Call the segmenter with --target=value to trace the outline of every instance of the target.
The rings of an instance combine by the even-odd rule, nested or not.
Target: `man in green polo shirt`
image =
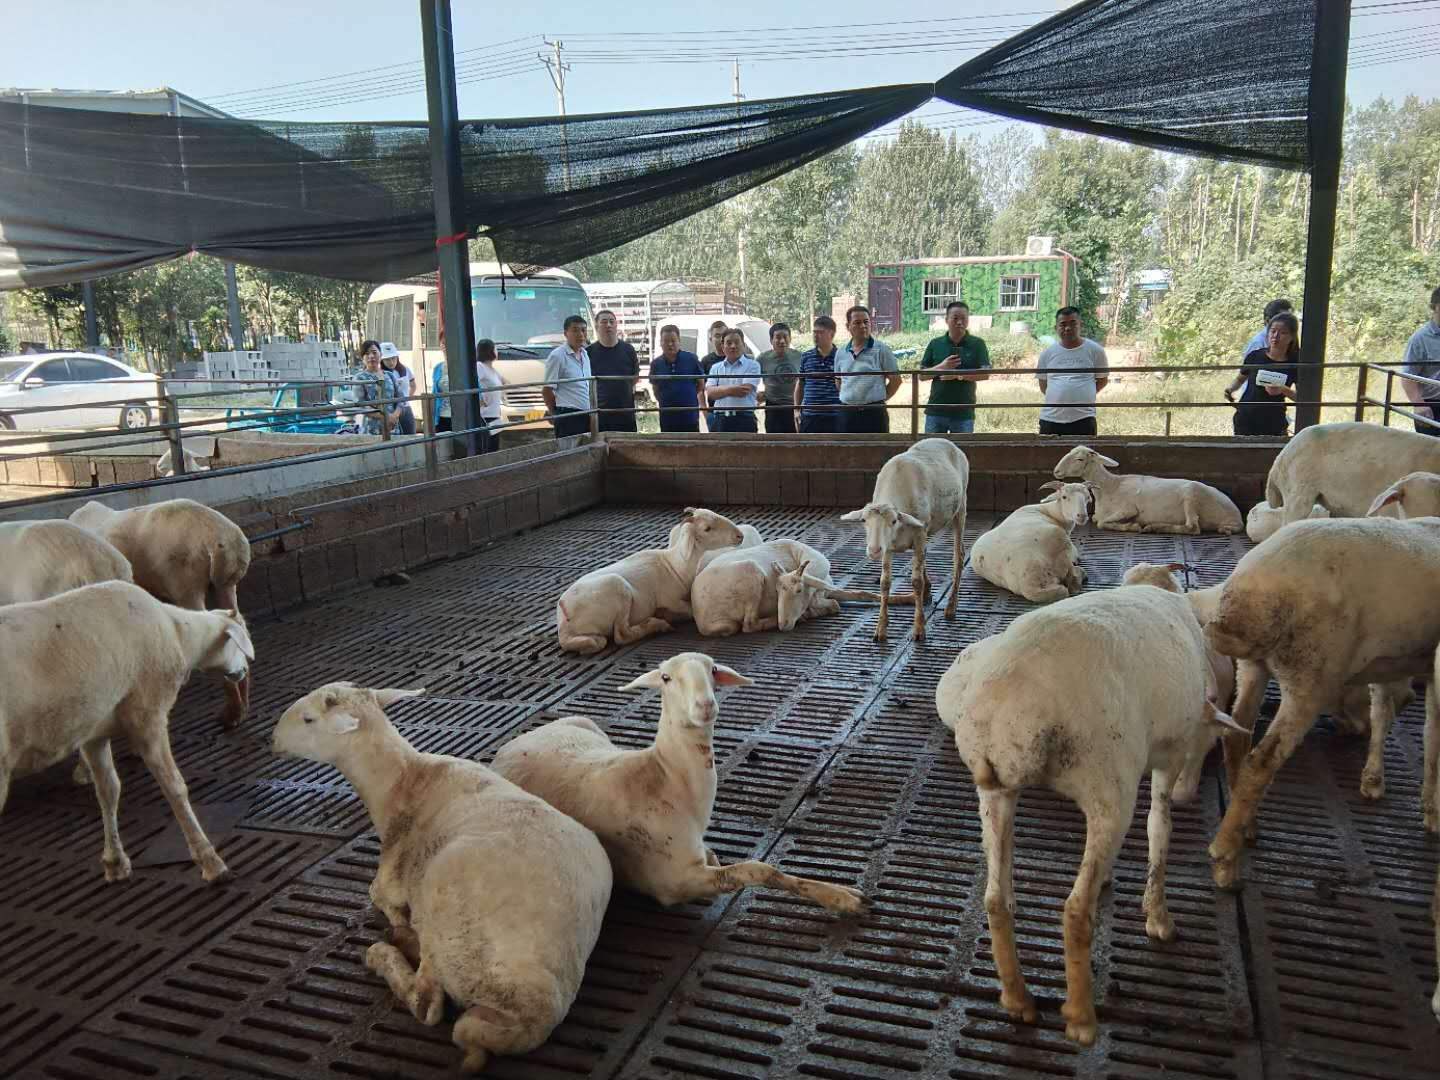
[[[947,333],[929,342],[921,361],[921,380],[932,380],[926,412],[925,431],[927,435],[954,433],[971,434],[974,430],[975,383],[989,378],[990,362],[984,340],[968,334],[969,308],[963,301],[951,301],[945,312]]]

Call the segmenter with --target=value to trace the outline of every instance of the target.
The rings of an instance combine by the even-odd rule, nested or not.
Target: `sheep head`
[[[284,712],[277,723],[272,738],[272,752],[333,765],[343,755],[353,735],[368,725],[389,724],[383,710],[395,701],[424,694],[424,690],[380,689],[359,688],[348,682],[334,682],[319,688],[299,699]]]
[[[108,519],[118,512],[97,500],[90,500],[74,511],[68,518],[72,523],[97,535],[101,535]]]
[[[1150,585],[1175,593],[1181,593],[1185,590],[1178,585],[1172,575],[1176,573],[1184,573],[1190,568],[1185,564],[1179,562],[1160,565],[1143,562],[1132,565],[1122,576],[1122,585]]]
[[[1118,462],[1103,455],[1086,446],[1081,445],[1073,448],[1064,455],[1053,469],[1053,476],[1058,479],[1079,479],[1092,481],[1108,475],[1107,468],[1119,468]]]
[[[1392,484],[1377,496],[1366,513],[1367,517],[1387,516],[1401,520],[1414,516],[1422,516],[1432,511],[1440,502],[1440,475],[1422,471],[1411,473]]]
[[[681,522],[670,531],[670,546],[679,548],[686,559],[694,558],[706,551],[740,546],[746,537],[741,528],[727,518],[710,510],[687,507]]]
[[[753,681],[724,665],[718,664],[708,655],[693,652],[678,654],[667,659],[656,668],[622,687],[627,690],[655,689],[660,691],[662,703],[662,726],[668,721],[678,722],[680,726],[709,729],[719,712],[715,696],[715,686],[750,686]]]
[[[772,570],[776,578],[778,628],[783,631],[793,630],[809,606],[812,593],[808,585],[807,572],[810,562],[807,558],[793,571],[783,572],[778,564]]]
[[[886,551],[900,550],[897,546],[897,540],[902,530],[919,530],[923,538],[926,527],[925,523],[887,503],[871,502],[861,509],[840,516],[842,521],[863,521],[865,527],[868,557],[872,560],[879,560]]]
[[[240,682],[248,675],[249,665],[255,658],[255,650],[246,624],[237,611],[216,610],[209,613],[213,621],[215,636],[198,666],[199,670],[219,672],[228,682]]]
[[[1088,523],[1092,493],[1091,486],[1087,483],[1067,483],[1059,481],[1049,481],[1038,490],[1052,492],[1041,500],[1042,504],[1058,503],[1062,518],[1074,527],[1084,526]]]

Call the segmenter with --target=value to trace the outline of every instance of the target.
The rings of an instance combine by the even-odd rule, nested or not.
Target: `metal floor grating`
[[[1211,768],[1197,803],[1176,809],[1168,894],[1180,937],[1164,946],[1146,940],[1139,903],[1145,880],[1145,793],[1098,920],[1094,956],[1102,1033],[1092,1050],[1066,1043],[1058,1011],[1064,988],[1059,912],[1083,848],[1083,818],[1060,797],[1032,790],[1017,813],[1016,880],[1021,961],[1042,1013],[1039,1026],[1014,1025],[1000,1009],[986,921],[975,792],[934,710],[933,687],[959,650],[1031,608],[965,570],[953,622],[938,615],[951,585],[949,535],[933,540],[926,562],[935,587],[927,641],[910,643],[908,607],[893,610],[889,641],[874,643],[875,609],[859,604],[786,633],[703,639],[690,629],[586,659],[560,653],[553,635],[553,600],[580,570],[663,539],[678,516],[674,508],[605,506],[417,574],[409,587],[353,591],[256,627],[254,715],[237,734],[219,732],[220,688],[200,679],[185,688],[171,721],[175,754],[196,804],[241,803],[249,810],[221,848],[236,877],[212,890],[189,865],[139,867],[126,886],[106,886],[98,866],[101,832],[92,794],[59,769],[16,782],[0,826],[0,914],[12,929],[10,960],[0,978],[0,1075],[58,1080],[456,1076],[458,1059],[447,1025],[427,1030],[408,1017],[363,965],[363,951],[384,929],[366,894],[379,852],[362,804],[333,769],[271,757],[267,743],[276,715],[302,693],[335,679],[428,689],[390,714],[420,748],[488,760],[509,737],[565,714],[589,714],[621,745],[644,746],[653,738],[659,699],[620,688],[664,657],[689,649],[705,651],[756,679],[755,687],[724,690],[715,740],[720,791],[708,841],[725,862],[763,856],[792,872],[867,889],[873,910],[847,921],[787,895],[760,890],[669,910],[617,893],[575,1009],[547,1044],[526,1058],[495,1060],[486,1074],[509,1079],[1014,1077],[1389,1080],[1428,1074],[1440,1056],[1440,1033],[1427,1007],[1436,971],[1428,909],[1438,845],[1419,829],[1421,704],[1404,712],[1387,747],[1388,796],[1374,804],[1357,795],[1365,747],[1322,724],[1282,773],[1266,802],[1240,895],[1214,891],[1204,850],[1223,809],[1224,787]],[[1113,587],[1133,561],[1186,562],[1192,587],[1219,582],[1249,546],[1244,538],[1142,536],[1082,530],[1076,537],[1091,588]],[[767,536],[794,535],[827,554],[837,580],[860,588],[879,584],[858,527],[837,521],[839,511],[768,506],[732,510]],[[170,824],[168,807],[139,761],[119,747],[122,834],[136,862]],[[908,588],[909,558],[895,561],[895,589]],[[966,525],[970,541],[993,522],[977,514]]]

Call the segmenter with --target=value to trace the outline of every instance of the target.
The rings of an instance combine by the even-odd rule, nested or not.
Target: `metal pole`
[[[1356,399],[1355,422],[1363,421],[1365,417],[1368,376],[1369,364],[1359,367]]]
[[[429,115],[429,131],[440,284],[443,295],[442,311],[447,369],[452,400],[452,422],[462,443],[462,456],[473,456],[478,452],[474,429],[479,428],[478,381],[474,353],[475,340],[472,309],[464,192],[462,178],[450,0],[420,0]]]
[[[1318,0],[1310,95],[1311,109],[1309,136],[1312,166],[1303,306],[1302,356],[1297,381],[1296,432],[1319,421],[1323,387],[1341,154],[1351,5],[1350,0]]]
[[[92,281],[87,280],[82,283],[82,291],[86,332],[87,349],[93,351],[98,350],[100,342],[99,338],[98,317],[94,287]]]
[[[225,271],[229,328],[234,350],[242,352],[245,348],[245,335],[238,291],[238,281],[234,263],[225,262]]]

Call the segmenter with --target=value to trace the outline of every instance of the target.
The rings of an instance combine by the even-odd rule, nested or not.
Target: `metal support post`
[[[1393,371],[1387,369],[1383,411],[1382,412],[1382,425],[1388,427],[1390,423],[1393,395],[1394,376]]]
[[[88,280],[82,283],[82,291],[86,332],[86,348],[92,352],[98,350],[100,343],[96,299],[93,282]]]
[[[918,371],[910,371],[911,401],[910,405],[912,442],[920,438],[919,409],[919,378]]]
[[[1366,402],[1369,364],[1365,364],[1359,367],[1356,400],[1355,421],[1360,422],[1365,419]]]
[[[176,476],[185,475],[187,471],[183,446],[183,435],[178,426],[179,422],[178,404],[162,379],[160,386],[160,410],[163,423],[167,425],[166,436],[170,450],[172,475]]]
[[[1302,355],[1297,381],[1296,431],[1319,422],[1323,388],[1342,139],[1351,5],[1350,0],[1318,0],[1310,95],[1311,108],[1310,127],[1311,182],[1303,304]]]
[[[460,149],[450,0],[420,0],[429,114],[429,129],[444,340],[449,386],[452,394],[452,420],[455,430],[466,433],[457,437],[463,457],[477,454],[476,430],[480,425],[477,372],[474,351],[475,342],[468,257],[468,237]]]
[[[421,416],[422,432],[425,438],[424,444],[427,479],[436,479],[438,475],[438,455],[437,444],[434,440],[435,428],[436,398],[431,393],[421,397]]]
[[[229,328],[234,350],[242,352],[245,348],[245,335],[238,291],[238,284],[235,263],[225,262],[225,271]]]

